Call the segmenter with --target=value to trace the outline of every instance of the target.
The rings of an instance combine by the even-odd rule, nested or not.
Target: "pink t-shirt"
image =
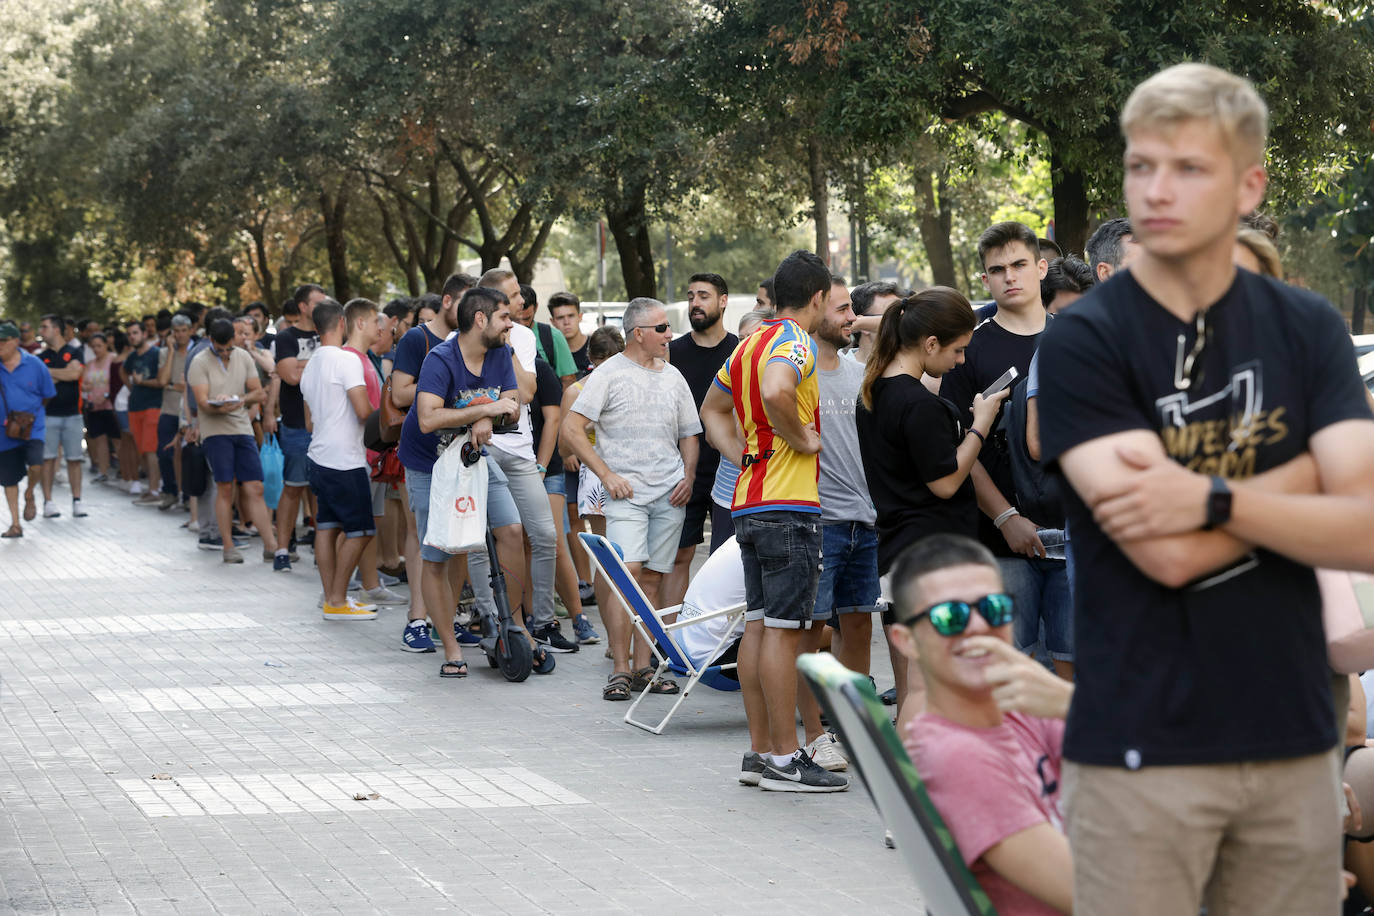
[[[919,716],[909,725],[905,746],[935,805],[948,826],[967,865],[1001,916],[1050,916],[1059,912],[1034,898],[994,872],[982,858],[985,852],[1011,835],[1046,821],[1062,833],[1064,829],[1060,808],[1060,772],[1064,722],[1008,712],[997,728],[970,728],[929,713]]]
[[[366,355],[349,346],[344,346],[343,349],[358,356],[362,363],[364,379],[370,405],[375,411],[380,405],[382,383],[373,365]],[[369,467],[375,466],[378,453],[368,449],[366,455]]]

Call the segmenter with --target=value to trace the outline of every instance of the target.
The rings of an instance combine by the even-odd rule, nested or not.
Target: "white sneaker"
[[[142,482],[138,480],[134,480],[131,484],[128,491],[129,494],[136,496],[144,493],[144,488]]]
[[[385,586],[380,586],[375,589],[366,589],[359,591],[358,596],[361,600],[378,605],[389,606],[405,605],[409,603],[409,599],[392,591]]]
[[[43,518],[52,518],[59,517],[61,513],[54,501],[50,500],[44,501]]]
[[[839,751],[832,736],[828,732],[823,734],[805,748],[807,753],[816,765],[827,771],[836,772],[847,770],[848,764]]]

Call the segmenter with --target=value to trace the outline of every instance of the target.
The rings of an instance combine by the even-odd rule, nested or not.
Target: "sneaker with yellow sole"
[[[374,605],[369,611],[350,603],[340,606],[334,606],[327,603],[323,604],[322,615],[324,620],[341,621],[370,620],[377,618],[377,611]]]

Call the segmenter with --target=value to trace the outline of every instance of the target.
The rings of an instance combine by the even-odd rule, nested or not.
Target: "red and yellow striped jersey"
[[[818,488],[819,456],[798,454],[772,429],[764,405],[761,388],[765,367],[775,362],[785,363],[797,373],[797,412],[803,426],[811,424],[819,434],[819,394],[814,342],[808,333],[790,318],[765,321],[761,329],[741,342],[719,371],[713,383],[730,396],[745,434],[746,455],[731,456],[741,468],[733,496],[732,517],[773,510],[820,513]]]

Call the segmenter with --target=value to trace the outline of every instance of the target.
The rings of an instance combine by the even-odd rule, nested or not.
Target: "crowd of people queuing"
[[[662,302],[634,299],[620,322],[587,332],[575,294],[550,296],[544,323],[533,291],[508,270],[448,277],[440,292],[411,300],[335,302],[319,285],[300,286],[276,320],[261,302],[234,313],[192,305],[115,327],[48,314],[38,325],[0,323],[0,394],[30,430],[7,423],[0,464],[14,538],[35,515],[59,516],[54,487],[64,468],[74,516],[82,517],[83,436],[95,481],[125,488],[137,505],[185,512],[202,545],[236,564],[250,536],[276,571],[291,572],[301,544],[313,546],[326,620],[373,619],[379,604],[409,605],[401,648],[442,654],[441,677],[466,676],[463,647],[479,641],[459,606],[492,604],[488,550],[451,554],[426,543],[434,469],[449,430],[464,429],[488,459],[486,519],[517,616],[535,643],[536,662],[601,642],[584,608],[597,606],[608,637],[605,701],[674,692],[574,537],[583,529],[607,536],[650,601],[689,617],[743,603],[743,628],[722,640],[721,617],[679,631],[695,663],[735,661],[750,738],[738,781],[772,791],[829,792],[847,789],[845,751],[796,677],[797,655],[827,649],[852,670],[868,674],[876,614],[893,664],[897,725],[962,854],[1000,913],[1332,913],[1350,881],[1374,888],[1360,804],[1369,768],[1362,684],[1328,668],[1314,568],[1374,569],[1364,518],[1374,493],[1374,424],[1341,315],[1317,296],[1283,284],[1273,221],[1256,214],[1264,189],[1265,107],[1249,82],[1206,65],[1179,65],[1142,83],[1124,108],[1126,215],[1099,224],[1080,259],[1016,221],[990,225],[977,244],[989,303],[976,307],[954,288],[903,289],[886,281],[849,287],[812,252],[791,253],[761,285],[738,328],[725,327],[729,285],[715,272],[693,274],[686,293],[691,333],[676,337]],[[280,493],[264,494],[263,441],[281,448]],[[403,417],[395,446],[377,435],[389,412]],[[693,577],[692,564],[709,535],[709,560]]]

